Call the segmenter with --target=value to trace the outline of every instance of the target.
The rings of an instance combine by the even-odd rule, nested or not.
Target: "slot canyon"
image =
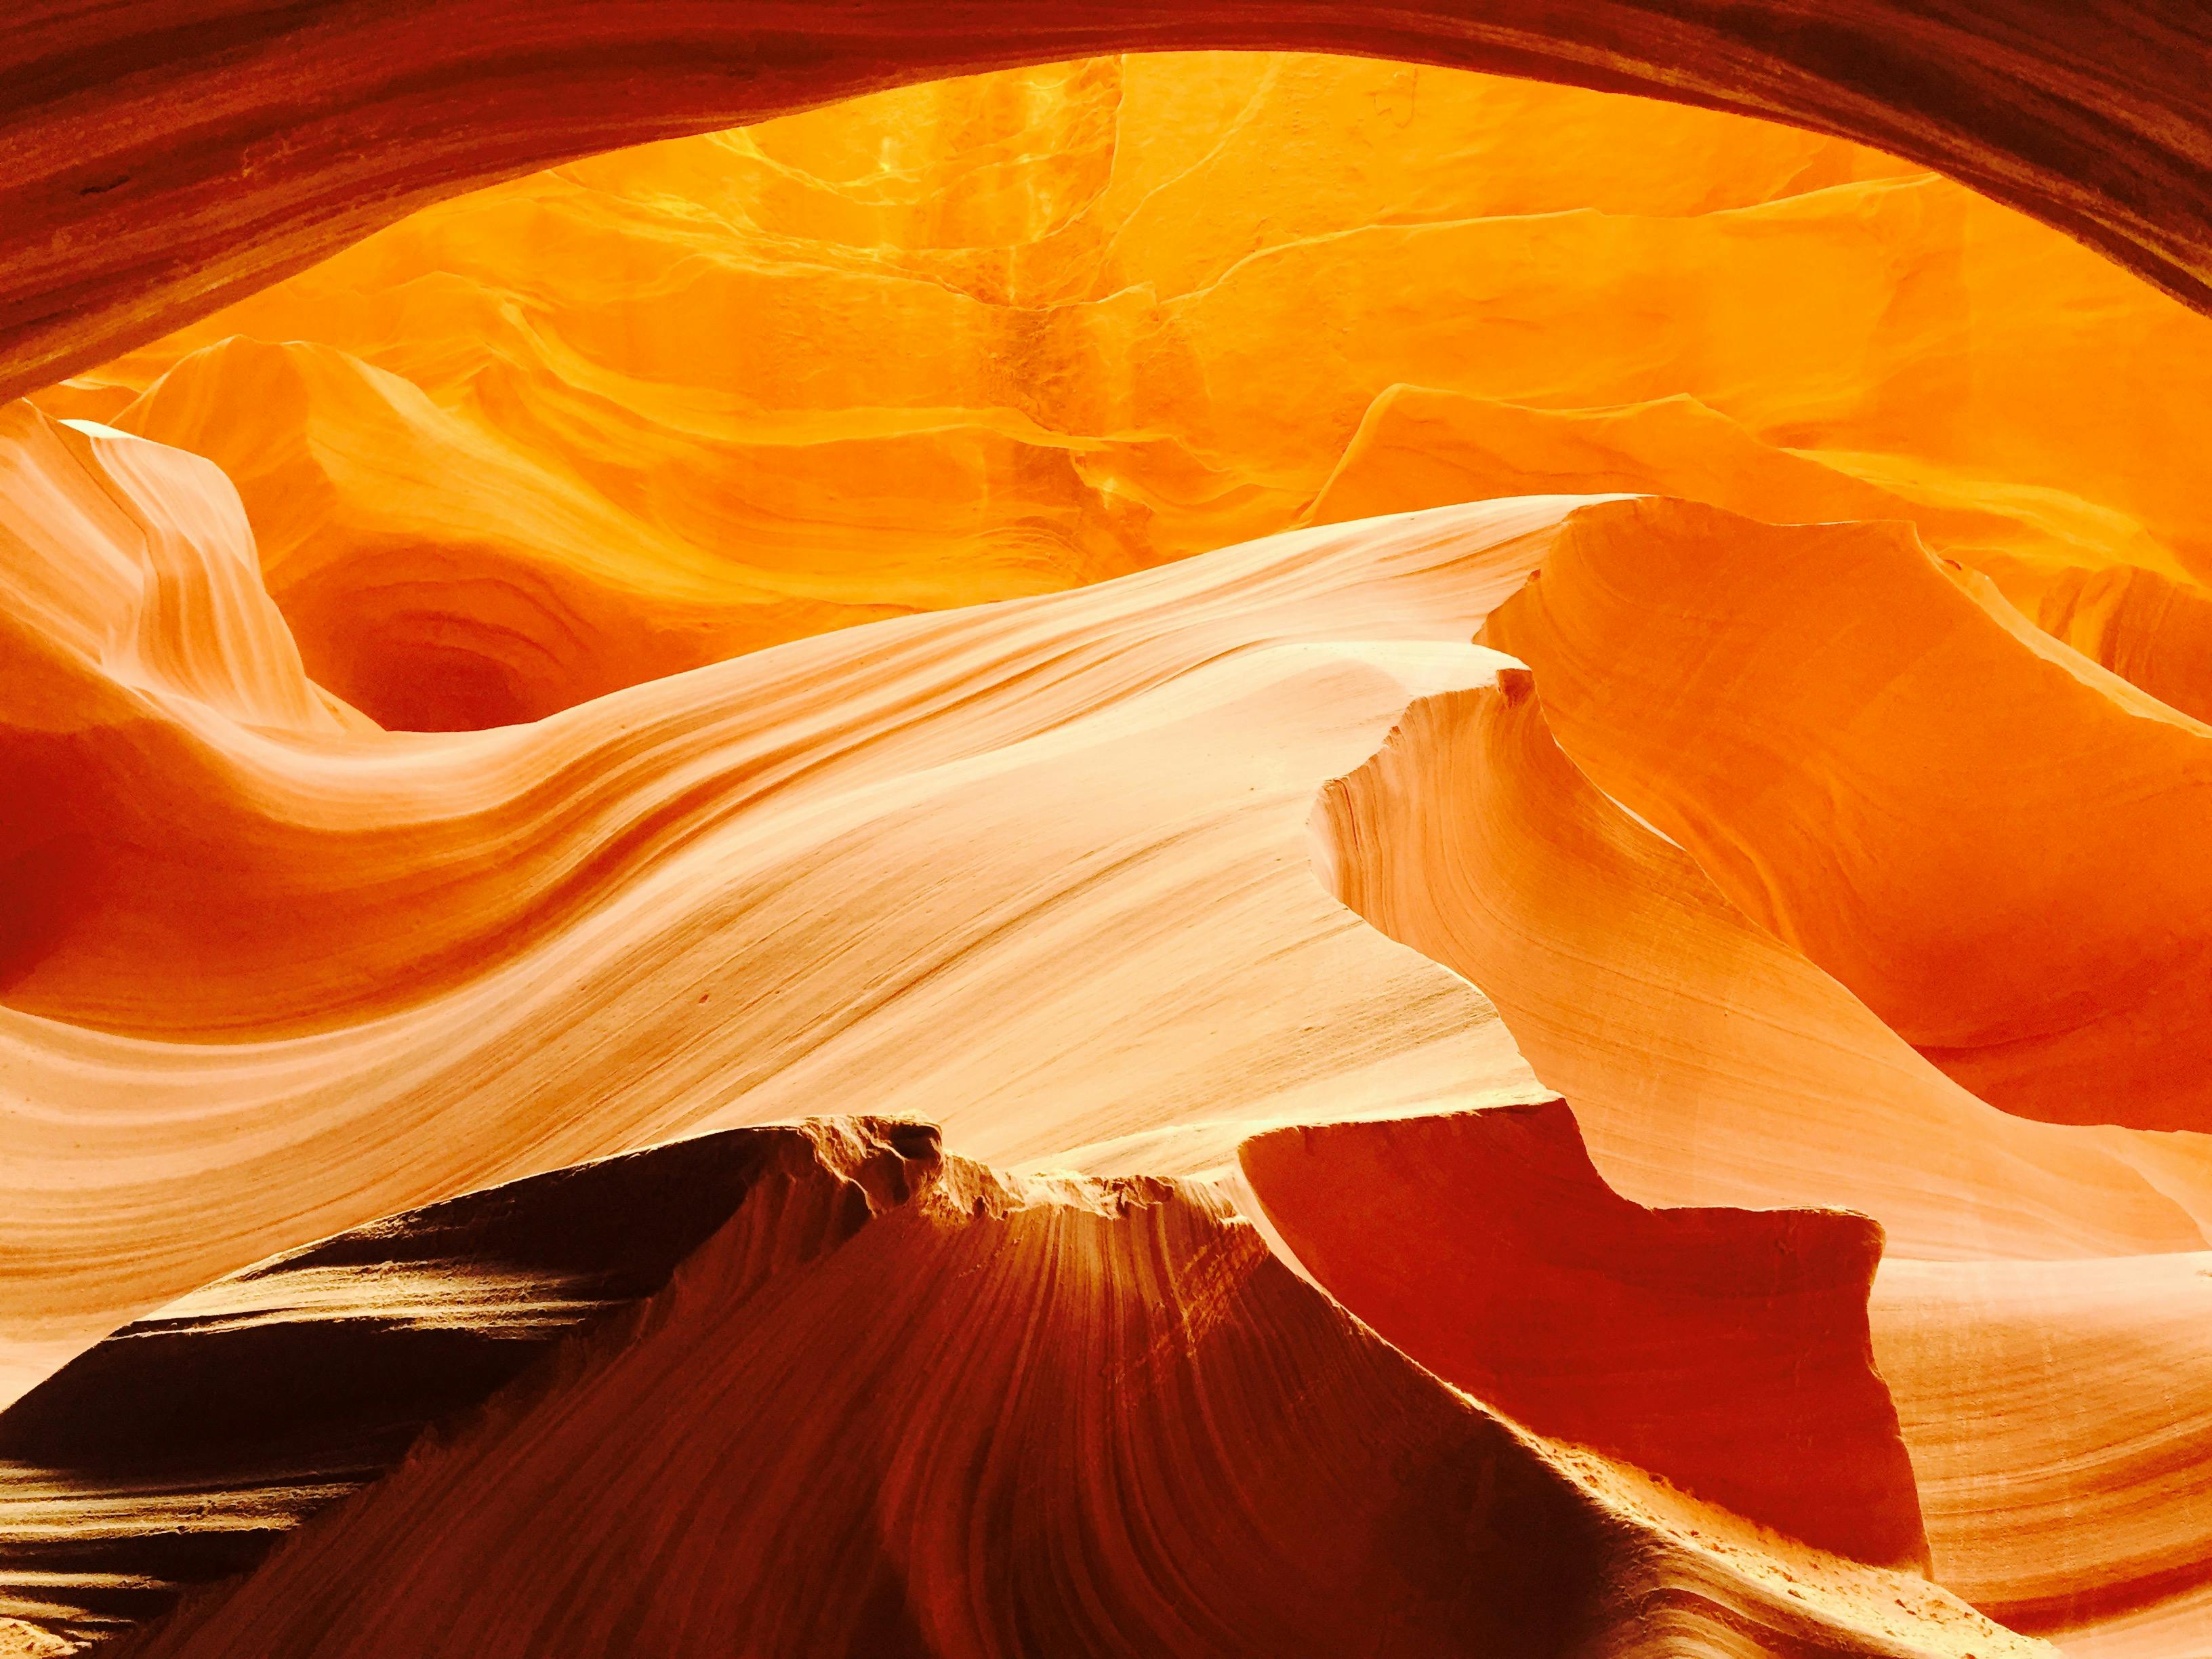
[[[2183,0],[1756,0],[1172,7],[696,0],[25,0],[0,58],[0,1659],[2212,1659],[2212,24]]]

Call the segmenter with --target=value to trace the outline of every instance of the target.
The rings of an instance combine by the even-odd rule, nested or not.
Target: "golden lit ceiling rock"
[[[609,0],[430,0],[392,9],[324,0],[277,10],[240,0],[88,8],[77,0],[27,0],[13,13],[0,77],[12,90],[0,126],[0,212],[19,247],[0,289],[0,395],[14,396],[80,370],[301,268],[430,201],[539,167],[627,143],[732,125],[902,82],[1103,52],[1209,48],[1325,50],[1482,70],[1725,107],[1850,137],[1937,167],[2094,246],[2154,283],[2201,306],[2212,264],[2202,19],[2191,0],[2128,0],[2087,12],[2060,1],[1861,0],[1843,8],[1785,0],[1715,8],[1688,0],[1581,0],[1568,7],[1515,0],[1477,13],[1437,3],[1375,9],[1325,0],[1170,10],[1097,0],[1044,10],[991,0],[952,8],[876,0],[826,16],[811,5],[689,0],[648,8]]]
[[[2212,532],[2189,464],[2212,385],[2212,345],[2198,317],[2045,228],[1871,150],[1705,111],[1399,64],[1278,55],[1104,58],[911,88],[748,130],[599,157],[431,209],[304,275],[41,397],[51,410],[98,418],[214,457],[243,490],[270,581],[316,679],[389,726],[444,728],[529,720],[622,685],[859,620],[1076,585],[1285,527],[1509,493],[1660,489],[1777,520],[1908,517],[1937,548],[2024,569],[2124,562],[2176,578],[2212,562]],[[2136,360],[2161,365],[2154,387],[2112,372]]]

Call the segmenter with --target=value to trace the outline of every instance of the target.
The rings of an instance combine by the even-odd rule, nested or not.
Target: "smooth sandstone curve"
[[[918,1127],[831,1121],[729,1137],[776,1143],[731,1213],[644,1305],[571,1336],[477,1410],[444,1419],[400,1464],[315,1516],[245,1577],[206,1587],[175,1613],[109,1646],[118,1656],[217,1654],[672,1655],[787,1651],[960,1659],[1028,1654],[1729,1655],[2031,1656],[2045,1650],[2002,1631],[1914,1574],[1864,1568],[1790,1544],[1590,1453],[1528,1436],[1418,1368],[1302,1281],[1205,1190],[1164,1180],[1016,1182],[943,1152]],[[678,1146],[625,1161],[643,1165],[699,1151]]]
[[[2212,570],[2212,526],[2192,471],[2212,380],[2212,324],[2045,227],[1899,161],[1842,141],[1703,109],[1401,64],[1280,52],[1109,57],[930,82],[733,131],[629,148],[436,204],[291,279],[36,397],[47,413],[89,417],[213,458],[240,489],[269,580],[312,677],[392,728],[466,729],[537,718],[622,686],[860,620],[1073,586],[1289,527],[1496,495],[1644,490],[1701,499],[1771,521],[1903,517],[1954,557]],[[2138,360],[2161,366],[2151,385],[2112,372]]]
[[[2212,1521],[2204,1501],[2204,1469],[2212,1455],[2212,1371],[2205,1365],[2205,1322],[2212,1312],[2212,1256],[2203,1253],[2036,1264],[1885,1261],[1871,1302],[1875,1352],[1894,1396],[1912,1455],[1939,1581],[2009,1626],[2058,1641],[2069,1654],[2172,1656],[2199,1651],[2212,1627]]]
[[[2031,1122],[1979,1102],[1908,1046],[1839,983],[1732,906],[1691,857],[1594,787],[1553,743],[1537,682],[1517,668],[1491,688],[1446,694],[1413,703],[1377,753],[1323,792],[1313,816],[1316,867],[1331,890],[1377,927],[1467,977],[1489,997],[1539,1077],[1571,1100],[1599,1164],[1613,1187],[1650,1206],[1843,1206],[1881,1221],[1892,1254],[1922,1259],[2062,1258],[2198,1250],[2212,1226],[2212,1139]]]
[[[1584,508],[1562,532],[1541,573],[1486,621],[1480,638],[1532,665],[1559,744],[1596,784],[1681,845],[1735,906],[1828,971],[1946,1073],[1993,1104],[2047,1121],[2203,1132],[2212,1123],[2212,867],[2197,853],[2212,799],[2212,730],[2152,699],[2033,627],[1984,578],[1952,579],[1901,525],[1765,526],[1711,508],[1650,499]]]
[[[2201,721],[2212,723],[2212,592],[2140,568],[2049,569],[2014,559],[1976,562],[2012,603],[2048,633],[2172,708]]]
[[[1591,1163],[1567,1103],[1558,1101],[1459,1115],[1276,1130],[1243,1143],[1238,1166],[1274,1230],[1305,1272],[1402,1352],[1531,1429],[1619,1456],[1695,1495],[1829,1551],[1875,1564],[1928,1565],[1915,1480],[1887,1389],[1874,1370],[1865,1302],[1881,1251],[1881,1229],[1864,1217],[1818,1210],[1648,1209],[1618,1196]]]
[[[1003,1165],[1183,1173],[1225,1168],[1243,1136],[1268,1124],[1540,1098],[1542,1091],[1478,993],[1346,912],[1313,878],[1304,825],[1317,789],[1373,750],[1412,697],[1484,681],[1503,660],[1464,643],[1484,611],[1519,582],[1569,502],[1539,499],[1280,538],[1074,592],[850,629],[625,690],[534,726],[437,737],[329,727],[244,723],[185,686],[56,645],[31,661],[71,726],[57,737],[12,707],[0,740],[10,767],[67,744],[52,789],[18,798],[92,873],[19,954],[0,1027],[5,1068],[0,1329],[27,1351],[89,1340],[161,1302],[276,1251],[452,1194],[711,1125],[786,1121],[845,1100],[940,1121],[953,1147]],[[72,529],[77,559],[139,568],[147,554],[117,526]],[[41,416],[23,416],[21,464],[82,470]],[[159,446],[101,439],[126,459]]]
[[[1875,1354],[1899,1411],[1925,1516],[1936,1578],[2011,1625],[2096,1654],[2172,1656],[2202,1638],[2211,1588],[2199,1488],[2212,1423],[2204,1396],[2201,1318],[2212,1152],[2203,1136],[2048,1125],[1991,1109],[1942,1075],[1836,982],[1728,903],[1689,856],[1596,790],[1552,743],[1533,677],[1511,670],[1495,689],[1446,694],[1411,706],[1382,751],[1326,792],[1316,811],[1316,861],[1336,891],[1378,926],[1484,986],[1540,1078],[1571,1094],[1608,1180],[1651,1203],[1844,1204],[1881,1218],[1890,1236],[1870,1309]],[[1359,1208],[1354,1243],[1370,1255],[1456,1200]],[[1437,1306],[1431,1279],[1409,1275],[1415,1306]],[[1372,1132],[1434,1136],[1419,1122]]]
[[[0,1620],[11,1616],[64,1641],[95,1641],[162,1617],[188,1592],[252,1571],[306,1520],[394,1470],[424,1437],[478,1408],[569,1344],[635,1315],[743,1205],[826,1174],[853,1185],[824,1211],[825,1225],[853,1224],[866,1189],[889,1200],[909,1159],[936,1156],[933,1131],[854,1119],[838,1125],[710,1134],[526,1177],[368,1224],[212,1283],[113,1333],[0,1413]]]

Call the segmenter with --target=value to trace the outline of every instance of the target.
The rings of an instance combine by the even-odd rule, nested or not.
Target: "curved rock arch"
[[[1636,93],[1777,119],[1870,144],[1933,167],[2076,237],[2197,308],[2212,313],[2212,96],[2203,76],[2212,22],[2191,0],[1056,0],[1048,7],[996,0],[21,0],[0,50],[0,398],[18,396],[142,343],[307,265],[433,200],[592,152],[760,119],[902,82],[1120,50],[1304,49],[1391,58]]]

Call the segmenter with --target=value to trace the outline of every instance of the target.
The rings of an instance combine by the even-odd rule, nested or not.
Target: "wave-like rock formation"
[[[2202,28],[2172,7],[1634,5],[1012,13],[595,3],[31,5],[0,46],[0,386],[76,374],[0,411],[0,1653],[121,1655],[1362,1654],[1987,1659],[2197,1659],[2212,1638],[2212,1374],[2203,1362],[2212,1186],[2205,513],[2193,470],[2211,375]],[[1414,62],[1215,55],[1025,64],[1074,52],[1250,43],[1392,52]],[[1790,118],[1810,131],[1419,66],[1441,61]],[[864,108],[573,160],[865,89]]]
[[[2200,1332],[2212,1155],[2203,1136],[2052,1126],[2000,1111],[1966,1094],[1820,969],[1730,905],[1687,854],[1594,787],[1552,742],[1536,682],[1512,669],[1496,685],[1417,702],[1375,757],[1327,791],[1315,817],[1319,861],[1334,890],[1380,927],[1483,986],[1540,1077],[1571,1096],[1609,1182],[1654,1204],[1842,1204],[1880,1218],[1889,1237],[1870,1316],[1875,1352],[1911,1456],[1936,1577],[2017,1626],[2061,1638],[2070,1653],[2160,1656],[2192,1653],[2206,1631],[2208,1545],[2198,1492],[2212,1442]],[[1360,1225],[1354,1198],[1310,1197],[1325,1222],[1337,1204],[1342,1225],[1320,1245],[1352,1253],[1353,1275],[1325,1281],[1402,1345],[1449,1376],[1454,1334],[1436,1265],[1492,1213],[1427,1174],[1436,1160],[1395,1163],[1389,1226]],[[1287,1154],[1297,1134],[1404,1135],[1432,1152],[1455,1138],[1429,1122],[1273,1135],[1254,1144]],[[1402,1247],[1399,1277],[1377,1283],[1360,1270]],[[1993,688],[1953,708],[1964,724],[1984,717]],[[1634,520],[1610,511],[1598,527],[1618,535]]]
[[[1651,1205],[1842,1205],[1879,1219],[1893,1250],[1917,1259],[2061,1258],[2199,1250],[2212,1243],[2212,1140],[2048,1126],[1994,1109],[1945,1076],[1831,977],[1732,905],[1689,854],[1601,793],[1559,751],[1529,673],[1509,668],[1497,685],[1417,702],[1370,761],[1328,788],[1314,817],[1317,862],[1334,892],[1377,927],[1485,988],[1540,1078],[1569,1097],[1609,1178],[1632,1197]]]
[[[2041,567],[2019,561],[1996,558],[1978,564],[2014,605],[2046,631],[2172,708],[2212,724],[2212,596],[2197,583],[2172,580],[2141,567],[2118,566],[2100,569]]]
[[[934,1152],[934,1140],[911,1127],[860,1124],[846,1137],[811,1138],[795,1130],[731,1133],[550,1172],[400,1214],[283,1255],[192,1293],[108,1337],[0,1413],[0,1603],[33,1611],[59,1636],[98,1635],[167,1610],[181,1589],[233,1576],[257,1563],[301,1520],[394,1468],[426,1428],[481,1405],[567,1338],[588,1334],[664,1290],[675,1271],[762,1188],[811,1177],[823,1146],[840,1175],[890,1192],[907,1153]],[[868,1146],[866,1158],[836,1159],[848,1142]],[[852,1185],[846,1209],[865,1208],[863,1184]]]
[[[2054,1121],[2211,1129],[2212,872],[2195,850],[2212,802],[2212,730],[2160,703],[2033,628],[1984,579],[1953,580],[1904,527],[1857,525],[1775,527],[1680,502],[1644,501],[1589,507],[1569,524],[1532,583],[1485,623],[1482,638],[1533,666],[1559,743],[1594,781],[1687,850],[1734,905],[1824,968],[1948,1074],[1997,1106]]]
[[[307,264],[432,200],[563,160],[652,138],[721,128],[905,82],[1101,52],[1265,47],[1342,52],[1531,76],[1738,111],[1854,138],[1938,168],[2083,240],[2195,306],[2212,299],[2212,208],[2202,171],[2212,124],[2201,75],[2203,23],[2190,0],[2114,0],[2090,13],[2051,0],[1857,0],[1844,8],[1768,0],[1718,9],[1690,0],[1510,1],[1478,14],[1436,0],[1383,9],[1317,0],[1161,10],[1119,0],[1073,0],[1048,10],[988,0],[956,9],[878,0],[828,16],[804,3],[635,5],[611,0],[436,0],[390,9],[319,0],[274,11],[251,0],[157,0],[123,8],[27,0],[0,51],[2,220],[15,246],[0,287],[0,397],[14,397],[100,362]]]
[[[2033,1654],[1923,1580],[1808,1553],[1589,1453],[1528,1435],[1431,1377],[1312,1291],[1203,1190],[1167,1181],[1012,1181],[942,1152],[930,1132],[849,1121],[721,1135],[485,1194],[339,1240],[219,1286],[109,1343],[0,1419],[11,1454],[87,1450],[70,1431],[125,1399],[160,1405],[163,1363],[131,1352],[149,1339],[201,1354],[191,1381],[210,1389],[234,1373],[250,1397],[290,1362],[301,1381],[273,1421],[239,1423],[224,1447],[257,1473],[302,1429],[350,1444],[357,1402],[315,1392],[344,1349],[408,1368],[441,1332],[483,1352],[507,1321],[567,1330],[550,1354],[526,1339],[502,1368],[523,1370],[319,1514],[246,1575],[202,1588],[170,1616],[102,1650],[119,1654],[707,1655],[736,1651],[882,1655],[1166,1654]],[[106,1525],[115,1577],[158,1577],[177,1550],[120,1492],[75,1476],[56,1522]],[[559,1285],[598,1261],[642,1304],[579,1319]],[[617,1224],[641,1216],[659,1207],[644,1247]],[[395,1418],[428,1404],[403,1392]]]
[[[1608,1451],[1730,1510],[1844,1555],[1879,1563],[1927,1565],[1917,1491],[1889,1394],[1873,1368],[1865,1300],[1881,1249],[1880,1230],[1864,1218],[1820,1211],[1650,1210],[1619,1197],[1596,1172],[1565,1102],[1457,1116],[1277,1130],[1244,1143],[1239,1165],[1270,1223],[1303,1267],[1348,1310],[1429,1370],[1540,1431]]]
[[[49,413],[93,418],[211,457],[237,483],[310,676],[387,726],[440,730],[529,720],[623,686],[838,625],[1078,585],[1288,527],[1504,495],[1659,490],[1778,521],[1905,518],[1940,551],[1975,562],[2212,569],[2212,523],[2192,480],[2212,357],[2203,320],[2044,227],[1874,150],[1710,112],[1402,64],[1302,56],[1181,55],[1091,60],[884,93],[853,106],[588,160],[441,205],[191,327],[38,395]],[[2155,389],[2111,371],[2133,360],[2160,364]]]
[[[939,1121],[965,1152],[1000,1163],[1177,1174],[1224,1167],[1248,1127],[1543,1097],[1490,1009],[1461,979],[1376,934],[1314,881],[1305,824],[1316,791],[1374,750],[1410,699],[1486,679],[1502,660],[1465,641],[1539,557],[1564,501],[1491,504],[1358,529],[1304,532],[1075,592],[848,629],[628,690],[534,725],[453,735],[390,734],[346,723],[238,629],[282,625],[257,592],[209,642],[234,686],[98,645],[136,629],[151,596],[203,605],[247,532],[204,463],[131,437],[82,434],[20,410],[11,429],[17,473],[92,497],[124,467],[173,481],[131,521],[84,516],[9,550],[86,622],[82,642],[52,639],[10,692],[0,757],[40,788],[9,793],[12,835],[86,873],[15,955],[0,1034],[9,1086],[0,1153],[12,1259],[0,1296],[17,1340],[82,1341],[263,1255],[471,1187],[639,1146],[712,1121],[782,1121],[842,1099]],[[52,891],[36,858],[17,859],[10,908]],[[152,549],[178,565],[157,584]]]
[[[2212,1456],[2212,1376],[2204,1361],[2205,1319],[2212,1314],[2212,1254],[2034,1263],[1886,1261],[1876,1283],[1871,1318],[1879,1368],[1893,1390],[1911,1452],[1939,1580],[2014,1626],[2050,1634],[2087,1659],[2166,1659],[2202,1650],[2212,1625],[2212,1517],[2203,1501],[2203,1472]]]
[[[1400,385],[1389,388],[1371,404],[1334,471],[1304,516],[1314,523],[1329,523],[1538,489],[1580,494],[1655,494],[1700,501],[1771,522],[1897,520],[1913,521],[1936,544],[1976,550],[2020,544],[2031,526],[1984,503],[2002,491],[1983,489],[1975,505],[1960,506],[1940,497],[1916,500],[1806,450],[1763,441],[1741,424],[1687,394],[1598,408],[1547,410],[1432,388]],[[2079,551],[2081,544],[2053,538],[2045,544],[2053,551]],[[2014,559],[2024,577],[2045,568],[2033,561]],[[2126,550],[2149,555],[2138,543]]]
[[[1793,951],[1730,908],[1689,856],[1602,797],[1551,746],[1522,671],[1466,641],[1562,544],[1600,529],[1662,544],[1646,508],[1537,497],[1296,532],[1078,591],[842,630],[626,690],[531,725],[436,736],[381,732],[307,681],[259,581],[240,504],[206,461],[17,406],[8,416],[12,606],[26,617],[0,756],[40,789],[13,796],[12,846],[60,848],[83,872],[12,957],[4,1043],[7,1358],[27,1385],[120,1324],[143,1322],[33,1389],[13,1419],[9,1607],[66,1636],[198,1589],[142,1638],[163,1651],[619,1644],[640,1621],[670,1619],[669,1650],[842,1613],[863,1650],[1020,1652],[1090,1607],[1101,1644],[1342,1646],[1344,1609],[1404,1605],[1409,1652],[1528,1631],[1533,1651],[1622,1651],[1663,1630],[1696,1650],[1999,1652],[2002,1638],[1917,1579],[1868,1574],[1793,1534],[1894,1562],[1917,1549],[1894,1508],[1852,1531],[1797,1461],[1730,1485],[1685,1426],[1546,1414],[1507,1367],[1426,1352],[1443,1376],[1526,1422],[1509,1432],[1377,1335],[1342,1321],[1195,1189],[1120,1178],[1236,1174],[1237,1146],[1274,1129],[1573,1098],[1591,1133],[1577,1202],[1590,1222],[1647,1204],[1856,1207],[1925,1269],[2008,1259],[2173,1261],[2205,1249],[2212,1163],[2197,1138],[2036,1123],[1974,1102]],[[963,1153],[1026,1175],[966,1175],[884,1236],[922,1242],[757,1286],[692,1227],[746,1183],[644,1202],[667,1229],[545,1255],[530,1208],[663,1158],[532,1186],[543,1172],[695,1134],[802,1119],[832,1100],[933,1121]],[[1876,1285],[1875,1344],[1900,1355],[1897,1420],[1939,1498],[1926,1512],[1934,1573],[2043,1630],[2186,1613],[2191,1530],[2100,1548],[1986,1495],[2055,1433],[2057,1340],[1985,1344],[1952,1361]],[[1465,1535],[1402,1494],[1444,1455],[1305,1416],[1358,1375],[1342,1423],[1435,1421],[1526,1458],[1539,1515],[1629,1516],[1525,1558],[1580,1635],[1527,1624],[1520,1555],[1489,1576],[1409,1542]],[[947,1506],[986,1469],[1027,1465],[990,1434],[1043,1360],[1099,1375],[1088,1329],[1188,1380],[1136,1442],[1107,1395],[1089,1395],[1048,1510]],[[238,1353],[274,1343],[301,1361],[235,1440],[87,1436],[122,1389],[216,1388]],[[948,1395],[966,1360],[885,1373],[809,1346],[923,1317],[911,1340],[1001,1368]],[[2021,1401],[2016,1441],[1926,1429],[1961,1375]],[[2075,1431],[2086,1516],[2142,1462],[2111,1413]],[[845,1540],[763,1601],[698,1562],[781,1559],[764,1538]],[[1198,1583],[1158,1516],[1267,1544]],[[372,1354],[341,1382],[426,1366],[364,1421],[314,1355]],[[537,1595],[532,1585],[602,1582],[617,1535],[656,1542],[599,1600]],[[932,1537],[1017,1580],[960,1600]],[[1462,944],[1469,891],[1507,906],[1502,956]],[[1000,1204],[1061,1243],[1024,1267],[1001,1253]],[[763,1485],[672,1497],[672,1469],[759,1468]],[[1188,1360],[1187,1293],[1243,1360]],[[1270,1289],[1255,1303],[1190,1276],[1224,1253]],[[764,1440],[720,1442],[728,1397],[760,1398]],[[1379,1182],[1330,1198],[1342,1230],[1389,1208]],[[52,892],[35,856],[10,866],[15,903]],[[672,1312],[691,1272],[726,1319]],[[1699,1317],[1664,1297],[1643,1310],[1658,1336]],[[1545,976],[1580,953],[1587,1011]],[[505,1197],[384,1221],[489,1186]],[[1285,1542],[1255,1517],[1322,1516]],[[1055,1318],[1063,1295],[1123,1310]],[[650,1424],[720,1425],[649,1444]],[[755,1358],[799,1392],[756,1389]],[[1425,890],[1442,930],[1407,922]]]
[[[311,677],[390,729],[468,729],[531,721],[607,692],[793,635],[896,612],[896,604],[810,604],[738,568],[714,568],[681,538],[649,526],[529,449],[438,407],[418,386],[334,349],[233,338],[189,358],[117,422],[215,459],[242,490],[272,594],[285,613]]]

